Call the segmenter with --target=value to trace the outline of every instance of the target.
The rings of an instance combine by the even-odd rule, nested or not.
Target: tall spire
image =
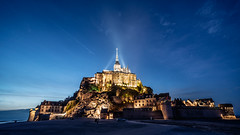
[[[118,55],[118,48],[116,48],[116,60],[114,66],[114,71],[121,71],[121,66],[119,62]]]
[[[116,62],[119,61],[118,56],[118,48],[116,48]]]

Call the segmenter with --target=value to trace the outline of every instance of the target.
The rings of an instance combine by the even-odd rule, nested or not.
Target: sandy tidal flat
[[[124,121],[118,122],[114,120],[100,120],[99,124],[95,123],[93,119],[89,119],[81,118],[82,119],[68,120],[70,119],[58,120],[46,121],[30,122],[16,123],[0,124],[0,134],[3,135],[43,135],[41,134],[48,135],[77,135],[75,134],[82,135],[135,135],[133,134],[140,135],[144,135],[149,134],[147,135],[168,134],[175,134],[173,135],[180,134],[184,134],[190,135],[195,134],[204,134],[209,135],[214,134],[225,134],[223,133],[215,132],[211,132],[198,129],[180,126],[173,125],[155,124],[144,123],[132,121]]]

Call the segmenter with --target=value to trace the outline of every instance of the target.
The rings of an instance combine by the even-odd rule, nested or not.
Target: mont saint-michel
[[[240,0],[0,0],[0,135],[147,135],[156,135],[160,134],[167,135],[193,135],[205,134],[209,135],[240,134]]]
[[[75,92],[72,97],[69,97],[61,101],[44,101],[34,109],[30,110],[28,121],[35,121],[50,120],[83,117],[97,119],[112,119],[116,118],[135,119],[166,119],[164,120],[173,119],[236,119],[233,109],[233,104],[218,104],[217,106],[212,98],[208,98],[191,100],[189,99],[185,101],[179,98],[172,100],[170,94],[171,93],[154,93],[154,90],[148,86],[144,86],[140,79],[138,79],[136,74],[132,73],[129,67],[122,67],[119,61],[118,48],[116,48],[116,58],[113,70],[105,70],[95,73],[93,77],[83,77],[78,91]]]

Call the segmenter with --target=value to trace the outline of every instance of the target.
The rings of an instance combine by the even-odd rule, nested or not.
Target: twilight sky
[[[104,69],[112,70],[114,62],[115,48],[119,47],[120,63],[130,68],[145,85],[153,88],[155,93],[168,92],[174,98],[191,99],[212,97],[216,104],[223,103],[233,103],[236,114],[240,114],[240,16],[240,1],[236,0],[201,1],[167,0],[163,1],[143,0],[108,0],[75,0],[31,0],[0,1],[0,110],[4,110],[36,107],[42,100],[61,100],[73,94],[79,87],[82,77],[89,77]]]

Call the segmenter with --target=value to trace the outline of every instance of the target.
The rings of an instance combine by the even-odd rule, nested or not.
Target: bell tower
[[[118,55],[118,48],[116,48],[116,58],[114,66],[114,71],[121,71],[121,66],[119,62]]]

